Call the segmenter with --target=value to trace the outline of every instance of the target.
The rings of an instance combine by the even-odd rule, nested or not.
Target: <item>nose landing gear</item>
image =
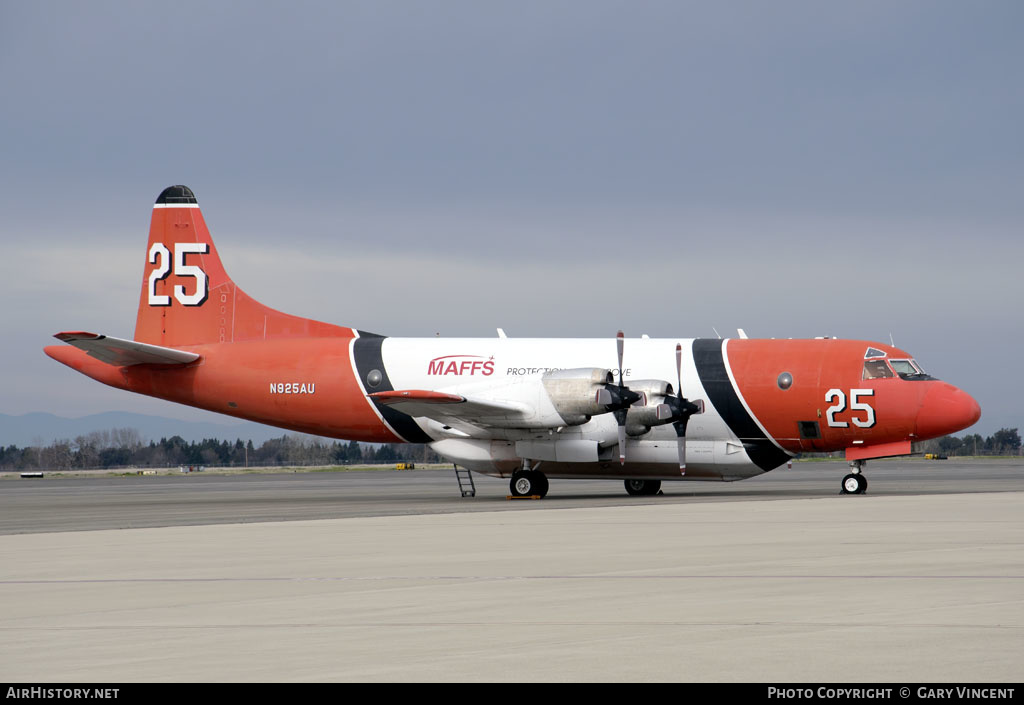
[[[841,484],[841,494],[865,494],[868,485],[867,480],[862,471],[865,465],[865,461],[861,460],[856,460],[849,463],[853,471],[844,477]]]

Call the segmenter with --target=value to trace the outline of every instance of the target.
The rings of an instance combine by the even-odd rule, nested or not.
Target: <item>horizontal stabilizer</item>
[[[116,366],[128,366],[142,364],[186,365],[199,359],[199,354],[81,331],[59,332],[54,337],[84,351],[89,355],[108,364]]]

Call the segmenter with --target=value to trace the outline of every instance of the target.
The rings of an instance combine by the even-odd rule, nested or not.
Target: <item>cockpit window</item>
[[[862,379],[867,380],[871,379],[888,378],[893,377],[893,373],[884,360],[878,359],[865,361],[862,375]]]
[[[903,379],[915,379],[930,378],[915,360],[890,360],[891,365],[897,374]]]

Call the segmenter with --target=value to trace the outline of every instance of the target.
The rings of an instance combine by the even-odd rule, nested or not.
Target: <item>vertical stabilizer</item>
[[[147,248],[135,334],[135,341],[169,347],[210,343],[224,343],[304,337],[354,337],[351,329],[285,314],[260,304],[238,288],[226,273],[193,193],[188,187],[179,185],[164,189],[154,205]]]

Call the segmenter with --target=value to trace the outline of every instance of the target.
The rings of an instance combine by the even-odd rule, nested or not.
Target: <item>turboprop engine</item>
[[[541,380],[546,393],[558,414],[564,419],[566,424],[572,426],[587,423],[593,416],[609,412],[607,402],[603,403],[602,392],[615,381],[611,370],[598,368],[577,368],[557,370],[545,373]]]
[[[642,395],[642,401],[628,407],[625,426],[627,435],[636,437],[648,433],[652,427],[669,423],[675,420],[671,406],[665,403],[666,397],[674,396],[673,386],[669,382],[662,380],[637,380],[629,382],[629,389]]]

